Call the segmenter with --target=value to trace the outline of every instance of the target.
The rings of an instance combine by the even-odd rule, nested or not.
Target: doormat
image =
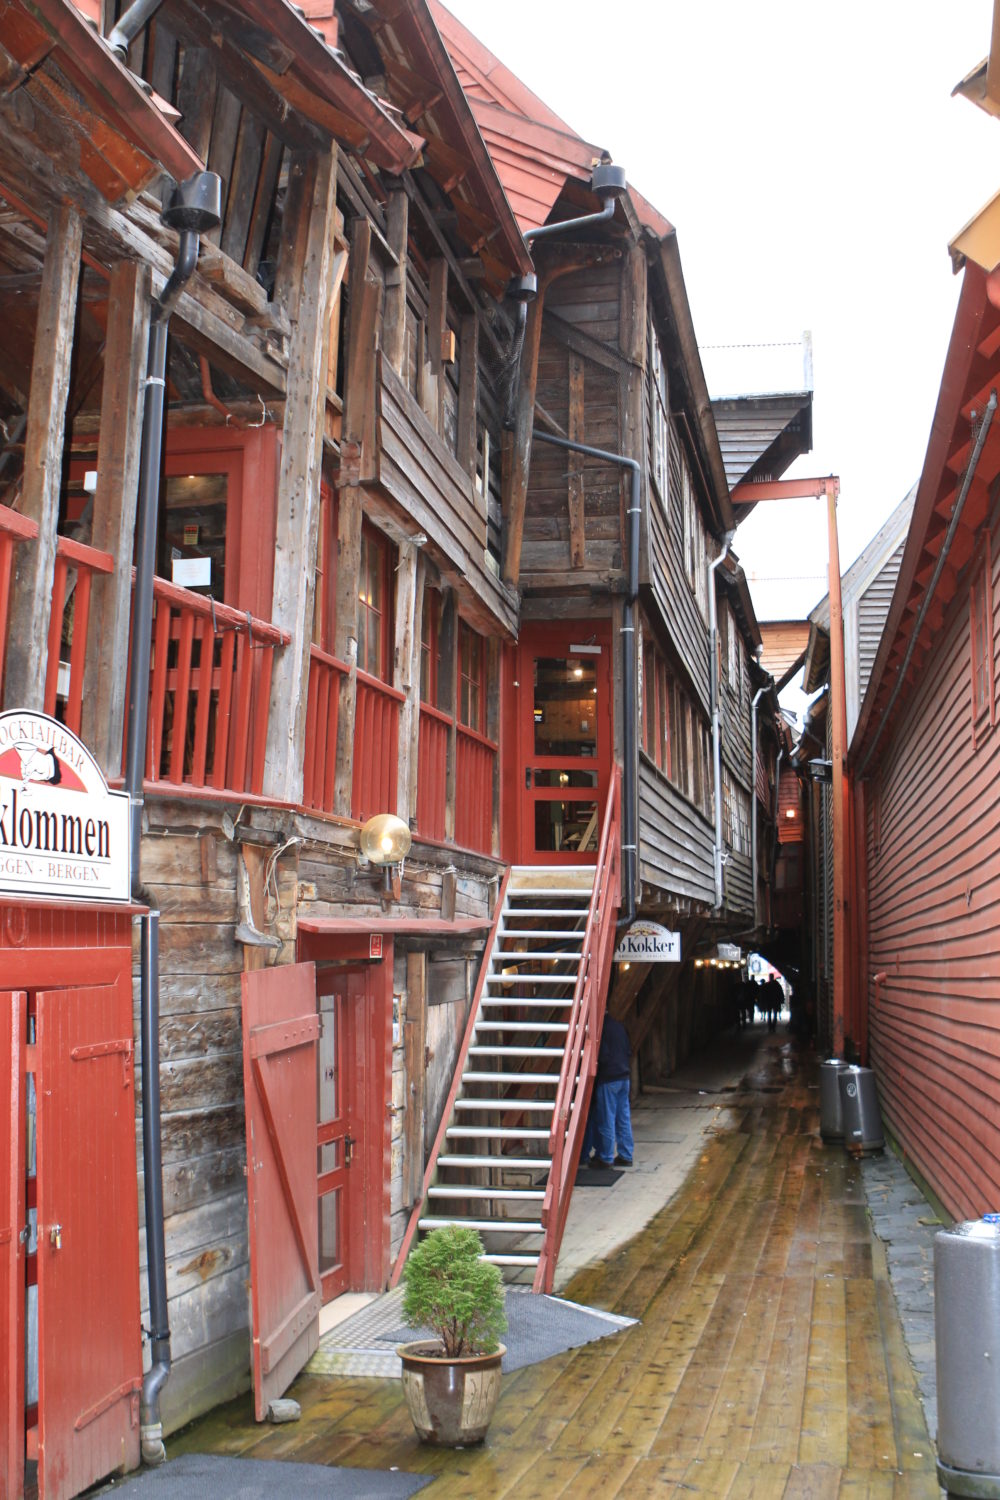
[[[138,1500],[301,1500],[314,1496],[329,1500],[406,1500],[432,1481],[433,1476],[378,1470],[238,1458],[230,1456],[186,1454],[155,1468],[146,1469],[96,1493]]]
[[[508,1330],[501,1338],[507,1349],[502,1366],[505,1373],[541,1361],[553,1355],[617,1333],[633,1325],[636,1320],[508,1285],[505,1289]],[[396,1345],[432,1336],[429,1330],[413,1330],[402,1324],[402,1288],[383,1295],[333,1329],[320,1341],[319,1349],[306,1366],[308,1374],[399,1376],[401,1368]]]
[[[578,1168],[574,1186],[579,1188],[586,1187],[610,1187],[624,1175],[624,1169],[593,1167],[582,1165]]]

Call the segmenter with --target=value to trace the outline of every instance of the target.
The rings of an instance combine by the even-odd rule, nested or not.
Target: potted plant
[[[402,1362],[403,1387],[413,1424],[421,1440],[435,1445],[462,1446],[483,1441],[499,1395],[502,1357],[506,1351],[498,1339],[507,1327],[502,1279],[497,1267],[483,1260],[483,1245],[477,1230],[447,1224],[432,1231],[411,1254],[404,1268],[403,1318],[410,1328],[431,1330],[436,1338],[397,1346]]]

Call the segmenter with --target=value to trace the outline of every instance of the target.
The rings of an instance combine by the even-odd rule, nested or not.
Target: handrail
[[[30,518],[21,514],[6,506],[0,504],[0,531],[8,533],[19,540],[34,540],[38,535],[38,524]]]
[[[310,658],[346,676],[349,674],[350,669],[348,664],[314,644],[310,648]]]
[[[192,614],[212,619],[217,632],[224,628],[252,632],[255,643],[267,645],[288,645],[291,641],[290,633],[266,621],[175,584],[157,575],[154,579],[154,597]]]
[[[557,1089],[549,1140],[550,1171],[541,1216],[546,1231],[534,1281],[534,1291],[550,1292],[571,1195],[567,1188],[570,1172],[575,1173],[585,1123],[583,1107],[590,1095],[585,1080],[594,1077],[602,1023],[606,971],[609,963],[608,936],[615,937],[614,920],[620,900],[620,844],[617,837],[621,798],[621,769],[616,767],[606,806],[594,878],[594,886],[582,943],[580,969],[573,994],[567,1038]]]
[[[406,702],[406,693],[394,687],[383,680],[364,671],[359,668],[357,672],[357,680],[386,697],[401,703]]]
[[[491,740],[488,736],[456,719],[455,726],[458,735],[480,745],[494,753],[498,750],[498,742]]]
[[[471,1004],[464,1037],[454,1068],[451,1086],[441,1114],[439,1125],[424,1174],[419,1199],[415,1203],[390,1277],[390,1288],[397,1285],[418,1225],[419,1219],[436,1169],[438,1157],[444,1143],[475,1031],[481,999],[498,930],[504,912],[507,890],[511,871],[508,865],[499,889],[495,910],[480,969],[478,982]]]

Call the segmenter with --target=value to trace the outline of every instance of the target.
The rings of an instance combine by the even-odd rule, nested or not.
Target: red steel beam
[[[731,492],[731,504],[735,506],[758,503],[764,501],[803,498],[821,498],[832,494],[835,500],[839,495],[840,487],[839,477],[831,475],[820,478],[805,478],[764,482],[747,482],[737,485]]]

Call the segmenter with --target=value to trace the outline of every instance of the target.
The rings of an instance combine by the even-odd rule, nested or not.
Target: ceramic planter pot
[[[403,1387],[413,1424],[421,1441],[439,1446],[466,1446],[483,1441],[498,1400],[501,1381],[501,1361],[506,1349],[501,1343],[494,1353],[450,1359],[444,1357],[440,1343],[419,1342],[397,1346],[402,1363]]]

